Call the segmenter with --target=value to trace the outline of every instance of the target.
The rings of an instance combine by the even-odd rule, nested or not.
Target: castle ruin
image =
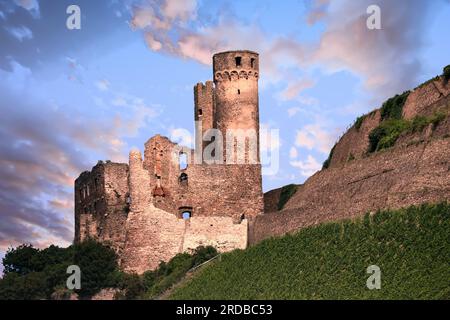
[[[89,237],[112,246],[119,255],[121,267],[125,270],[139,273],[157,268],[161,261],[167,261],[177,254],[194,249],[199,246],[213,245],[221,252],[246,248],[249,240],[249,229],[256,216],[262,214],[264,209],[262,188],[261,167],[259,160],[259,114],[258,95],[259,57],[257,53],[249,51],[230,51],[213,55],[213,82],[199,83],[194,87],[195,145],[194,150],[176,144],[161,135],[154,136],[145,143],[144,158],[137,149],[130,152],[128,164],[101,161],[88,172],[84,172],[75,180],[75,242],[81,242]],[[244,133],[243,139],[232,132]]]

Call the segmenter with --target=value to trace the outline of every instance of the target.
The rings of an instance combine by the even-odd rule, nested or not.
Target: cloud
[[[439,1],[431,3],[419,0],[401,1],[380,0],[376,2],[381,9],[381,30],[369,30],[366,26],[366,8],[374,2],[370,0],[356,1],[344,0],[337,2],[330,2],[323,20],[327,27],[312,57],[314,61],[323,62],[333,70],[347,69],[364,77],[366,87],[380,95],[388,96],[414,86],[422,67],[418,56],[425,43],[424,39],[427,21],[432,18],[431,13],[445,2]]]
[[[193,136],[189,130],[182,128],[172,128],[174,129],[170,129],[170,140],[182,146],[187,146],[185,147],[193,148]]]
[[[313,156],[309,155],[308,154],[306,161],[296,160],[291,160],[290,163],[293,167],[300,169],[300,174],[303,176],[308,177],[312,175],[316,172],[320,170],[322,166],[321,165]]]
[[[307,23],[311,25],[314,24],[320,20],[321,20],[326,17],[327,10],[330,0],[316,0],[309,3],[311,6],[309,12],[307,16]]]
[[[296,148],[295,147],[291,147],[290,150],[289,155],[290,159],[294,159],[297,158],[298,154],[298,152]]]
[[[178,19],[181,21],[186,21],[190,19],[196,19],[196,14],[197,0],[172,0],[165,2],[162,8],[162,13],[168,20],[172,21]]]
[[[21,42],[24,40],[31,39],[33,38],[33,34],[31,30],[28,28],[24,26],[20,26],[22,27],[9,27],[5,28],[8,32],[11,35]]]
[[[290,108],[287,110],[288,114],[289,117],[293,117],[294,116],[299,112],[302,110],[298,107],[293,107],[291,108]]]
[[[35,18],[39,18],[40,17],[40,13],[39,2],[36,0],[14,0],[14,3],[18,6],[23,8],[24,9],[29,11],[31,15]]]
[[[55,103],[50,103],[31,93],[29,88],[39,88],[39,84],[34,78],[31,70],[12,60],[11,65],[12,72],[0,71],[0,92],[2,92],[0,126],[0,251],[5,252],[9,246],[16,246],[22,243],[31,243],[36,246],[45,246],[51,243],[66,245],[73,241],[73,181],[81,172],[92,167],[93,155],[116,161],[126,161],[127,145],[122,138],[127,135],[131,136],[155,114],[140,98],[126,98],[124,108],[128,117],[113,116],[102,118],[81,114],[77,109],[66,106],[62,109]]]
[[[331,148],[336,138],[336,134],[328,131],[319,123],[311,124],[305,126],[301,129],[297,131],[295,143],[296,146],[305,148],[309,150],[316,150],[322,153],[327,154]]]
[[[120,129],[119,132],[121,136],[130,137],[136,136],[139,130],[146,125],[153,119],[157,117],[162,111],[162,106],[158,105],[148,105],[144,99],[125,93],[118,94],[112,99],[111,104],[114,106],[123,108],[125,112],[121,112],[121,116],[115,118],[115,126]]]
[[[301,79],[296,81],[294,80],[289,82],[288,86],[280,93],[280,97],[282,101],[291,100],[292,100],[300,95],[299,94],[304,90],[313,87],[316,83],[310,79]]]
[[[197,22],[200,20],[198,6],[194,6],[194,0],[184,12],[178,2],[171,3],[172,7],[188,14],[168,13],[179,11],[163,10],[168,7],[168,1],[150,1],[144,6],[134,8],[133,14],[134,28],[143,31],[148,45],[152,50],[195,60],[205,64],[211,64],[211,57],[214,52],[239,48],[246,48],[260,52],[261,56],[262,82],[277,82],[284,79],[286,67],[304,70],[318,66],[325,72],[335,72],[341,70],[349,70],[362,78],[365,87],[381,99],[415,85],[422,66],[419,60],[419,54],[424,45],[425,27],[431,17],[430,13],[446,2],[438,0],[432,4],[422,0],[400,1],[379,0],[377,4],[382,8],[382,30],[370,30],[366,28],[367,7],[372,4],[371,0],[354,1],[348,0],[340,0],[331,2],[327,0],[317,0],[313,2],[306,20],[310,23],[323,22],[325,29],[316,42],[306,43],[296,39],[279,36],[269,36],[257,25],[246,25],[234,18],[225,20],[219,15],[215,23],[203,24]],[[291,82],[281,93],[281,98],[287,100],[296,98],[301,91],[315,84],[300,80]]]
[[[264,155],[271,153],[278,152],[281,146],[281,141],[279,137],[279,129],[273,128],[271,124],[267,123],[261,123],[260,126],[260,152]]]
[[[104,79],[103,79],[96,82],[95,81],[95,86],[101,91],[108,91],[110,86],[110,82],[108,80]]]

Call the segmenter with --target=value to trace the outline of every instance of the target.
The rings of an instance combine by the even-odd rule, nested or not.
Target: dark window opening
[[[202,109],[198,109],[198,115],[201,116],[202,116]]]
[[[251,68],[254,68],[254,64],[255,60],[254,58],[251,58]]]
[[[235,58],[236,66],[237,67],[241,66],[241,57],[237,57]]]
[[[188,181],[188,175],[186,173],[182,173],[179,178],[179,180],[180,184],[185,185],[187,185]]]
[[[238,95],[240,95],[240,89],[238,89]]]
[[[241,221],[245,219],[245,215],[243,215],[245,214],[241,215],[240,219]]]

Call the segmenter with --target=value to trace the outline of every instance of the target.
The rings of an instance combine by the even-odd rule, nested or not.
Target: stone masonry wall
[[[87,171],[81,174],[79,178],[75,181],[75,242],[80,242],[87,238],[92,238],[104,242],[108,242],[118,253],[122,249],[125,235],[123,231],[123,226],[127,218],[128,210],[127,200],[129,196],[128,187],[128,165],[108,162],[99,162],[91,171]]]
[[[360,159],[366,156],[369,143],[368,138],[370,132],[380,124],[381,118],[381,113],[379,108],[366,115],[359,129],[352,127],[340,138],[334,149],[332,158],[330,163],[330,167],[338,167],[343,165],[351,159]],[[448,109],[450,104],[450,85],[443,86],[442,78],[426,83],[411,91],[407,99],[403,108],[403,118],[411,120],[417,115],[429,116],[438,111]]]
[[[176,254],[192,250],[200,246],[212,245],[217,248],[219,252],[226,252],[238,248],[245,249],[247,244],[247,219],[235,224],[230,217],[196,217],[186,220],[151,205],[142,212],[138,213],[131,212],[126,223],[126,246],[120,262],[122,268],[129,272],[141,273],[157,268],[161,261],[167,262]]]
[[[287,203],[282,211],[257,216],[250,234],[250,243],[254,244],[266,238],[292,232],[304,227],[324,222],[359,216],[371,211],[384,208],[400,208],[428,202],[450,201],[450,122],[448,118],[430,134],[423,133],[419,140],[413,139],[408,139],[411,143],[400,144],[393,148],[373,154],[365,158],[349,162],[344,166],[320,171],[308,179]]]

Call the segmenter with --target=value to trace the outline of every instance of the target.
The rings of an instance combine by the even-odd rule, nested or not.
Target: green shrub
[[[290,185],[283,186],[281,191],[277,207],[278,210],[282,210],[285,205],[288,201],[295,193],[297,190],[297,186],[294,184],[288,184]]]
[[[446,65],[448,66],[444,67],[443,71],[443,75],[444,83],[447,84],[450,79],[450,65]]]
[[[218,255],[218,253],[217,249],[211,246],[201,246],[195,249],[192,259],[192,268],[197,266],[213,258]]]
[[[295,234],[266,240],[245,250],[237,250],[223,255],[221,260],[202,269],[190,280],[174,290],[171,295],[170,299],[224,299],[228,300],[251,299],[391,299],[448,299],[450,291],[450,269],[448,265],[450,258],[449,232],[450,228],[450,203],[434,204],[392,211],[380,211],[372,215],[367,214],[361,218],[322,224],[302,229]],[[366,271],[369,265],[378,265],[382,272],[382,290],[370,290],[365,286],[369,275]]]
[[[30,272],[25,275],[23,275],[13,272],[8,272],[0,281],[0,300],[36,300],[45,299],[47,296],[46,278],[44,273],[38,272]]]
[[[381,119],[383,120],[392,119],[396,119],[398,120],[402,118],[403,107],[409,94],[409,90],[400,95],[396,95],[385,102],[383,104],[381,110]]]
[[[16,248],[9,248],[5,256],[2,261],[4,268],[4,273],[14,272],[20,275],[25,275],[31,272],[40,271],[42,270],[41,264],[38,260],[39,250],[35,248],[31,245],[24,244]]]
[[[368,152],[373,152],[388,148],[394,145],[400,135],[404,132],[410,128],[409,121],[404,120],[389,119],[384,121],[377,127],[370,132],[369,137],[369,147]]]
[[[145,286],[143,282],[143,277],[136,274],[128,274],[120,271],[120,281],[116,287],[120,289],[120,291],[116,293],[114,298],[117,300],[136,300],[141,298],[145,290]]]
[[[429,124],[430,123],[428,118],[424,116],[417,116],[413,118],[411,125],[411,131],[414,132],[420,132],[428,126]]]
[[[0,281],[0,299],[50,299],[52,294],[56,289],[65,287],[68,275],[66,272],[69,265],[77,265],[81,268],[82,289],[76,292],[86,296],[92,295],[103,288],[109,287],[111,283],[111,274],[118,269],[115,251],[92,240],[88,240],[80,244],[76,244],[67,248],[60,248],[53,245],[43,250],[34,248],[30,245],[22,245],[16,248],[9,249],[3,260],[5,277]]]
[[[447,114],[443,112],[437,112],[430,118],[430,122],[432,123],[434,128],[442,121],[447,117]]]
[[[103,288],[108,287],[111,273],[118,269],[117,256],[114,250],[108,247],[104,246],[93,240],[87,240],[73,246],[74,251],[73,264],[79,266],[81,270],[82,285],[80,290],[75,291],[82,296],[92,296]]]
[[[322,168],[323,169],[325,169],[329,168],[330,164],[331,164],[331,160],[336,146],[335,144],[332,149],[331,149],[328,157],[324,162]]]
[[[363,123],[366,116],[367,115],[362,115],[364,116],[359,116],[356,120],[354,126],[357,130],[359,130],[362,124]]]

